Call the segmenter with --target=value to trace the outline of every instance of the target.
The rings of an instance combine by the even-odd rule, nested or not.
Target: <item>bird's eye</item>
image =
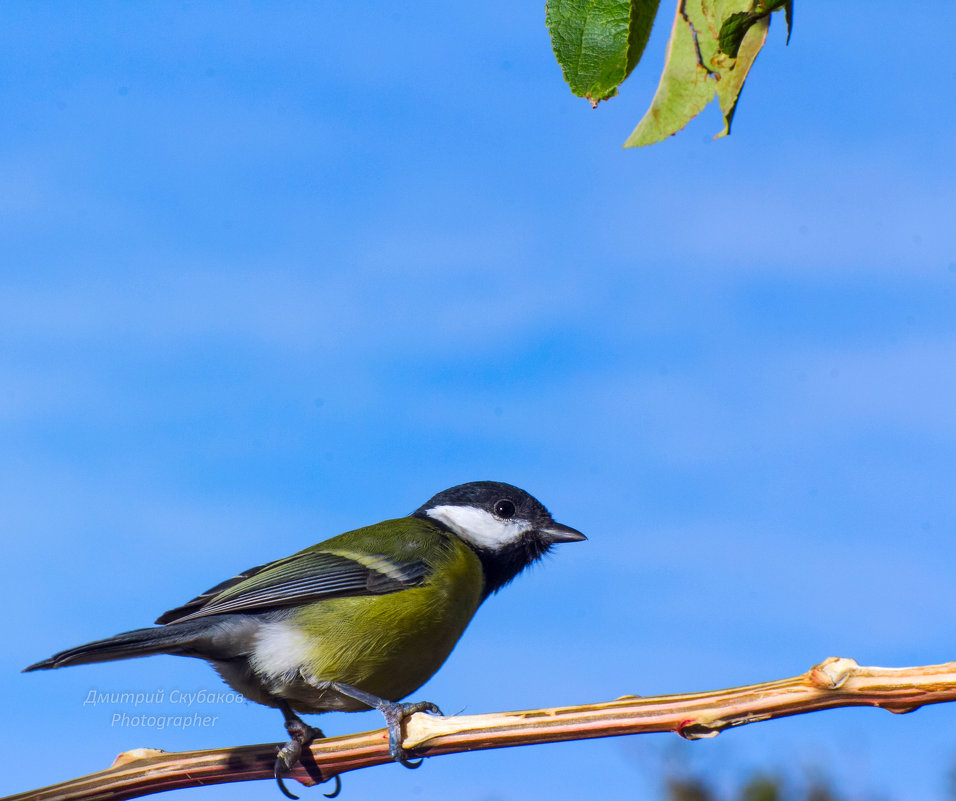
[[[501,518],[509,518],[513,517],[516,511],[515,503],[508,499],[503,499],[496,502],[494,508],[494,513]]]

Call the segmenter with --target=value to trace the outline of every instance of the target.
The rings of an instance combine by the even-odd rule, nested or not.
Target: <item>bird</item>
[[[250,700],[282,711],[289,740],[278,749],[273,772],[282,792],[294,799],[281,780],[295,767],[305,746],[325,735],[304,722],[298,714],[377,709],[383,714],[388,729],[390,757],[409,768],[421,766],[403,751],[401,725],[414,712],[442,713],[432,702],[400,703],[440,669],[481,604],[558,544],[586,540],[580,531],[556,522],[541,503],[519,487],[496,481],[473,481],[441,491],[409,515],[343,533],[288,556],[242,572],[157,617],[156,624],[65,650],[25,668],[24,672],[163,654],[206,659],[228,685]]]

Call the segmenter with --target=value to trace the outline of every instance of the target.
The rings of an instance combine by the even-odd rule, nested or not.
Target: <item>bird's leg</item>
[[[408,715],[424,711],[441,715],[441,711],[437,705],[429,702],[403,703],[391,702],[355,687],[336,681],[330,681],[326,685],[343,695],[347,696],[380,711],[385,719],[389,737],[389,753],[392,758],[407,768],[413,769],[421,766],[422,760],[415,762],[409,760],[402,745],[402,724]]]
[[[289,773],[299,761],[303,748],[309,745],[313,740],[325,738],[322,731],[305,723],[294,713],[286,701],[279,701],[278,705],[284,716],[286,729],[291,739],[278,750],[276,760],[274,764],[274,775],[280,789],[284,795],[291,799],[299,799],[296,795],[292,794],[285,786],[280,773]],[[341,779],[336,774],[336,789],[330,794],[325,795],[330,798],[334,798],[339,792],[341,788]]]
[[[309,744],[315,739],[325,737],[322,731],[305,723],[294,713],[286,701],[279,701],[279,708],[284,716],[286,729],[291,739],[278,750],[276,765],[277,771],[280,767],[286,772],[291,771],[298,762],[303,748]]]

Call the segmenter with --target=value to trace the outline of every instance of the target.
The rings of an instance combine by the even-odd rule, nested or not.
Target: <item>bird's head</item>
[[[522,570],[546,554],[555,543],[581,541],[587,538],[579,531],[554,521],[547,509],[531,495],[517,487],[502,482],[478,481],[456,486],[439,493],[414,512],[413,516],[434,521],[470,546],[480,558],[485,574],[485,595],[495,592],[510,581]]]

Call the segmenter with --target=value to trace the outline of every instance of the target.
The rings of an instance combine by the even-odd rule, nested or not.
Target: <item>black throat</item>
[[[508,584],[523,570],[538,560],[550,550],[551,545],[543,541],[532,532],[524,535],[516,542],[497,550],[484,549],[471,546],[481,562],[484,576],[484,589],[482,601]]]

